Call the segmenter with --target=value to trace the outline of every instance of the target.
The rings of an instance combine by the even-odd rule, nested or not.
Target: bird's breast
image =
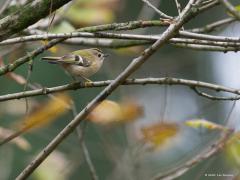
[[[74,76],[80,76],[89,77],[96,73],[101,68],[102,64],[103,63],[95,63],[91,64],[89,67],[85,67],[76,65],[68,65],[66,68],[68,72]]]

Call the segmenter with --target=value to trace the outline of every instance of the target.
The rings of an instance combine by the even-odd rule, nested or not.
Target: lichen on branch
[[[24,7],[0,20],[0,41],[4,40],[13,35],[19,32],[43,18],[50,14],[49,13],[54,11],[71,1],[72,0],[36,0],[32,2],[24,6]]]

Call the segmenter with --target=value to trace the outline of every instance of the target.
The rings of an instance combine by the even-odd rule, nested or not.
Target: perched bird
[[[59,57],[44,57],[41,59],[50,63],[63,65],[61,66],[65,69],[66,69],[73,78],[80,77],[88,81],[91,81],[87,78],[89,77],[96,73],[101,67],[105,58],[109,55],[108,54],[104,54],[100,49],[96,48],[89,48],[91,49],[86,49],[78,50],[63,56]]]

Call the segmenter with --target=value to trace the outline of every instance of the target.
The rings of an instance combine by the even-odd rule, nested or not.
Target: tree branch
[[[97,174],[96,169],[93,163],[89,152],[86,144],[84,138],[84,128],[79,124],[76,129],[76,131],[78,139],[80,146],[82,149],[84,158],[86,162],[89,169],[92,180],[99,180],[99,178]],[[71,111],[72,111],[73,119],[77,114],[77,110],[74,102],[72,102],[72,106]]]
[[[134,46],[138,45],[147,44],[157,41],[161,35],[148,35],[126,34],[120,34],[104,32],[100,33],[78,32],[73,32],[69,33],[47,34],[33,35],[21,37],[14,38],[10,39],[0,42],[0,45],[14,44],[19,43],[31,41],[45,40],[66,38],[74,38],[81,37],[81,39],[69,41],[67,42],[69,43],[73,42],[74,44],[78,43],[82,45],[89,45],[96,44],[97,46],[110,47],[119,47]],[[201,34],[197,33],[193,33],[186,31],[181,31],[180,34],[184,36],[190,38],[170,38],[169,42],[178,47],[178,43],[183,47],[188,48],[192,48],[187,44],[196,45],[207,45],[206,47],[210,46],[214,46],[226,48],[231,47],[228,49],[224,49],[224,51],[228,50],[228,51],[232,50],[233,51],[238,51],[240,46],[240,37],[232,37],[218,36]],[[118,41],[114,39],[133,40],[146,40],[144,41]],[[217,48],[213,49],[209,48],[209,50],[218,50]],[[91,38],[90,40],[85,38]]]
[[[219,0],[225,7],[233,16],[239,20],[240,20],[240,14],[231,3],[227,0]]]
[[[71,1],[72,0],[34,0],[34,1],[22,7],[19,11],[15,12],[4,18],[0,20],[0,41],[6,39],[12,35],[21,31],[31,25],[35,23],[42,18],[46,17],[49,13],[50,6],[52,8],[51,10],[52,12],[56,10]]]
[[[148,84],[167,85],[179,85],[188,86],[188,87],[193,89],[198,87],[199,88],[204,88],[212,90],[219,92],[224,92],[231,93],[236,95],[240,95],[240,90],[214,84],[199,81],[183,79],[167,77],[163,78],[154,78],[132,79],[128,79],[124,81],[123,81],[121,85],[144,85]],[[103,87],[107,86],[113,82],[113,80],[108,80],[106,81],[100,81],[84,83],[77,83],[67,84],[59,86],[47,88],[47,87],[31,90],[23,92],[14,93],[0,96],[0,102],[5,101],[16,99],[20,99],[23,98],[36,96],[50,94],[58,92],[60,92],[68,90],[75,90],[85,88],[90,88]]]
[[[158,9],[152,4],[147,0],[142,0],[142,2],[143,2],[148,6],[151,8],[161,16],[161,17],[169,19],[173,19],[173,17],[167,15]]]
[[[196,33],[207,33],[211,32],[224,25],[230,24],[231,23],[237,20],[234,18],[230,18],[232,17],[224,19],[211,23],[199,28],[195,28],[188,31],[190,31]]]

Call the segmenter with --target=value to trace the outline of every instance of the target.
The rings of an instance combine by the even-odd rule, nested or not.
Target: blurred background
[[[82,123],[84,140],[99,179],[119,180],[128,179],[134,180],[141,179],[150,179],[156,175],[178,166],[195,156],[219,136],[219,132],[203,129],[194,129],[184,125],[184,121],[194,119],[205,119],[222,125],[229,117],[230,126],[239,128],[239,102],[212,101],[198,96],[189,88],[180,86],[152,85],[120,86],[113,94],[108,97],[104,104]],[[239,53],[221,53],[203,52],[173,47],[172,45],[166,45],[156,53],[139,69],[131,77],[135,78],[156,77],[175,77],[221,84],[235,88],[240,88],[238,74],[240,68]],[[39,29],[54,33],[61,32],[68,32],[81,27],[116,22],[123,22],[135,20],[144,20],[159,19],[158,15],[140,1],[114,0],[76,0],[56,12],[55,20],[49,27],[50,17],[40,24],[46,28],[39,26]],[[60,107],[59,113],[49,118],[49,122],[44,123],[24,134],[20,140],[0,147],[0,180],[14,179],[26,166],[73,118],[71,111]],[[59,44],[34,59],[32,63],[33,69],[29,74],[29,65],[22,66],[16,70],[14,75],[0,77],[0,89],[1,95],[22,91],[29,88],[21,84],[21,77],[27,78],[29,83],[46,87],[52,87],[72,82],[71,78],[63,70],[60,66],[48,64],[40,60],[42,56],[54,56],[63,55],[69,52],[86,47],[77,45]],[[76,132],[74,132],[59,146],[35,172],[29,179],[37,180],[50,179],[91,179],[91,174],[87,164]],[[55,105],[48,96],[39,96],[26,99],[6,101],[0,103],[0,126],[6,130],[16,130],[23,123],[45,112],[43,106],[49,107]],[[237,174],[239,166],[239,146],[238,153],[233,155],[229,149],[201,163],[179,179],[209,179],[203,174],[214,173]],[[133,58],[138,56],[146,46],[137,46],[132,48],[116,49],[102,48],[104,52],[111,54],[101,70],[90,79],[93,81],[113,79],[131,62]],[[3,46],[0,51],[1,61],[6,64],[17,59],[46,42],[31,42],[22,44]],[[90,88],[70,91],[60,97],[69,101],[73,100],[79,113],[103,88]],[[202,26],[228,16],[223,8],[219,6],[213,10],[205,12],[186,25],[185,29]],[[151,2],[164,12],[172,16],[176,16],[177,12],[174,1],[164,0],[152,0]],[[235,36],[239,36],[239,23],[233,23],[226,27],[220,29],[212,34]],[[161,27],[155,27],[123,32],[137,34],[159,34],[165,30]],[[116,117],[105,119],[110,116],[112,111],[117,113]],[[183,8],[187,1],[180,1]],[[234,104],[233,112],[229,115]],[[49,123],[53,118],[54,122]]]

